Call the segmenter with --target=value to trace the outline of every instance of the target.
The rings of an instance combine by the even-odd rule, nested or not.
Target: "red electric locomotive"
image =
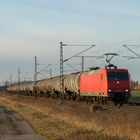
[[[130,77],[129,73],[127,69],[110,69],[105,68],[105,69],[96,70],[94,73],[85,75],[81,75],[80,80],[80,94],[83,96],[94,96],[96,100],[100,101],[101,99],[103,100],[107,98],[114,102],[116,106],[116,104],[120,104],[120,105],[124,103],[125,102],[127,102],[130,95]]]

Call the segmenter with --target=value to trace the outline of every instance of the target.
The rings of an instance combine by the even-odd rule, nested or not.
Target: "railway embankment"
[[[64,101],[48,98],[41,98],[35,99],[34,97],[26,96],[10,96],[6,94],[0,95],[0,103],[5,105],[9,107],[15,111],[23,117],[32,127],[38,134],[45,136],[47,140],[78,140],[76,139],[85,140],[91,140],[95,139],[104,140],[131,140],[131,139],[135,140],[139,140],[140,134],[140,112],[123,111],[118,109],[108,110],[99,110],[95,112],[91,112],[89,108],[89,104],[77,102],[71,101],[73,102]]]

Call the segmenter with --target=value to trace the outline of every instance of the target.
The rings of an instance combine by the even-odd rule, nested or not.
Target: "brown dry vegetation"
[[[20,114],[23,118],[29,122],[36,132],[42,135],[51,140],[107,140],[128,140],[130,139],[139,140],[140,136],[140,112],[135,112],[116,110],[106,110],[94,112],[89,112],[89,105],[85,103],[81,103],[64,101],[60,103],[58,100],[52,99],[47,99],[43,98],[35,99],[32,97],[18,96],[20,97],[12,96],[4,96],[0,98],[0,102],[7,105]]]

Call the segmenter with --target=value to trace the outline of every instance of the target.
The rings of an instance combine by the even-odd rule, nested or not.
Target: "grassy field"
[[[131,102],[140,102],[140,91],[132,91],[131,94],[131,98],[128,100]]]
[[[43,98],[35,99],[32,97],[0,96],[0,103],[10,107],[15,111],[19,113],[26,121],[30,123],[30,124],[37,133],[45,136],[47,140],[129,140],[133,139],[135,140],[139,140],[140,136],[140,112],[123,112],[118,110],[110,111],[107,110],[94,112],[90,112],[89,105],[84,103],[78,103],[74,102],[72,103],[66,101],[62,101],[61,104],[58,100],[50,99],[41,99]]]

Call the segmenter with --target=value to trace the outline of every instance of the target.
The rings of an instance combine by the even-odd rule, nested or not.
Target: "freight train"
[[[83,100],[101,103],[106,103],[110,101],[114,102],[115,105],[119,104],[121,105],[124,103],[128,102],[128,101],[130,94],[130,75],[127,69],[118,69],[116,68],[112,69],[105,68],[101,69],[97,69],[83,72],[78,72],[64,75],[63,78],[63,83],[64,91],[63,96],[65,99],[74,100]],[[7,90],[12,93],[17,93],[29,95],[35,95],[35,90],[37,94],[37,96],[41,96],[58,98],[61,97],[60,82],[60,76],[50,78],[37,81],[36,86],[36,88],[34,82],[23,82],[16,84],[11,85]]]

